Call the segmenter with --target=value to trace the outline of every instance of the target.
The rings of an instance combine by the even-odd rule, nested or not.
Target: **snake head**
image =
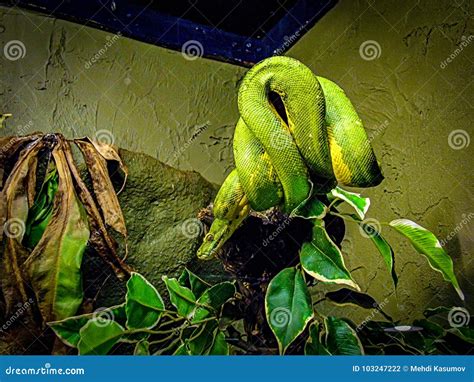
[[[250,209],[245,197],[245,200],[238,204],[233,214],[228,214],[228,218],[215,218],[208,233],[205,236],[202,244],[198,250],[197,257],[202,260],[209,260],[216,256],[218,252],[229,238],[231,237],[241,224],[244,219],[248,216]]]
[[[205,236],[201,245],[197,253],[197,257],[202,260],[207,260],[211,259],[216,256],[217,252],[221,249],[223,245],[232,234],[231,227],[231,222],[227,220],[221,219],[215,219],[213,222],[209,232]]]

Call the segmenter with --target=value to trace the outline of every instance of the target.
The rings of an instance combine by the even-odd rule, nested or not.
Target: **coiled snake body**
[[[284,212],[290,213],[313,192],[330,188],[338,183],[346,186],[368,187],[377,185],[383,178],[361,120],[350,101],[341,88],[330,80],[315,76],[311,70],[297,60],[287,57],[278,56],[265,59],[250,69],[245,76],[239,89],[238,102],[240,117],[235,129],[233,145],[235,166],[222,185],[215,199],[213,210],[215,219],[198,252],[198,258],[205,259],[212,257],[231,236],[252,209],[256,211],[263,211],[279,205]],[[286,118],[282,118],[269,100],[270,91],[278,94],[284,106]]]

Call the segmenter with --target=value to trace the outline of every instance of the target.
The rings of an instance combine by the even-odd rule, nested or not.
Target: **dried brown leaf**
[[[126,238],[127,232],[124,217],[114,188],[109,175],[106,161],[93,144],[84,139],[75,141],[77,145],[81,150],[85,160],[87,168],[92,180],[93,189],[99,205],[104,217],[105,223],[121,234]]]
[[[121,279],[128,278],[131,272],[130,267],[121,260],[117,255],[117,246],[114,240],[109,234],[101,215],[92,196],[84,183],[74,162],[69,144],[64,146],[64,150],[67,162],[72,175],[77,192],[80,199],[88,214],[91,231],[91,235],[89,241],[96,250],[99,255],[109,264],[117,276]]]

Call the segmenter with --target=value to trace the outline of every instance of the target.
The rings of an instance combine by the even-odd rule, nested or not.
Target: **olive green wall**
[[[341,1],[289,51],[289,55],[299,59],[320,75],[329,77],[341,85],[352,99],[365,123],[386,178],[379,188],[363,191],[373,202],[368,216],[385,221],[400,217],[407,217],[434,231],[440,238],[447,241],[446,247],[454,261],[455,269],[472,311],[474,267],[472,262],[474,222],[472,157],[474,144],[466,145],[472,131],[473,108],[474,36],[472,1],[410,1]],[[13,61],[1,58],[0,111],[15,114],[1,134],[23,134],[36,130],[62,132],[68,136],[95,135],[98,130],[100,136],[128,149],[145,152],[179,168],[196,170],[212,182],[220,183],[232,167],[231,137],[238,115],[236,96],[239,81],[245,72],[244,68],[205,59],[187,60],[182,54],[82,26],[22,11],[0,8],[0,36],[2,47],[12,40],[20,40],[26,48],[26,57]],[[346,261],[356,280],[380,301],[386,301],[384,309],[396,318],[411,319],[420,315],[424,308],[438,304],[461,304],[448,284],[404,241],[383,226],[382,231],[392,243],[398,256],[396,265],[400,278],[398,292],[394,295],[389,276],[375,248],[351,226],[345,243]],[[368,312],[353,308],[353,316],[363,320]],[[326,313],[334,308],[323,304]]]

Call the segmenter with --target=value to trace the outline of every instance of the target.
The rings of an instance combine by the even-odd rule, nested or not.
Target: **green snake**
[[[333,187],[337,184],[359,187],[368,187],[378,185],[383,177],[361,120],[351,102],[341,88],[332,81],[315,75],[311,70],[296,59],[282,56],[275,56],[261,61],[251,68],[244,77],[239,89],[238,102],[240,117],[235,129],[233,144],[235,168],[227,177],[218,192],[213,205],[214,220],[197,254],[200,259],[212,258],[246,218],[251,210],[264,211],[277,206],[289,214],[314,192]],[[285,115],[279,114],[269,99],[270,92],[278,94],[284,107]]]

